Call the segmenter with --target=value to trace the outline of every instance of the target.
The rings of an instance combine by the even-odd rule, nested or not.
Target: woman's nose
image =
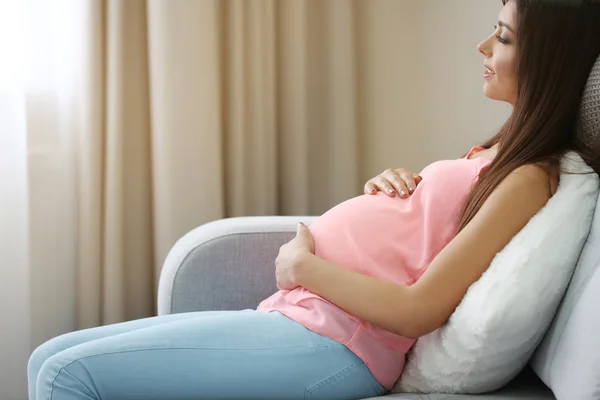
[[[477,49],[480,53],[487,57],[489,57],[491,52],[489,51],[489,47],[488,42],[489,44],[489,39],[487,39],[478,44]]]

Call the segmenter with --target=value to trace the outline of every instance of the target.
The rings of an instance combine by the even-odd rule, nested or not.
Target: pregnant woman
[[[599,154],[578,140],[575,128],[579,103],[586,80],[600,51],[600,6],[596,0],[505,0],[492,34],[477,46],[484,59],[484,93],[489,98],[510,103],[514,111],[497,135],[460,158],[435,162],[416,175],[403,169],[387,171],[366,183],[365,194],[349,200],[324,213],[310,228],[300,224],[295,238],[281,248],[275,263],[279,291],[263,301],[256,310],[181,313],[156,317],[67,333],[42,344],[31,355],[28,366],[29,400],[238,399],[357,399],[381,395],[391,388],[403,370],[405,354],[418,337],[438,328],[447,320],[468,289],[488,267],[494,257],[548,201],[558,187],[558,160],[568,150],[577,151],[598,172]]]

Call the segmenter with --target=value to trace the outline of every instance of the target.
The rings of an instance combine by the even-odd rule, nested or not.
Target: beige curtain
[[[154,289],[162,261],[175,240],[190,229],[213,219],[244,215],[319,214],[336,203],[360,193],[361,188],[357,92],[355,7],[352,2],[249,0],[216,1],[131,1],[94,2],[88,11],[91,24],[82,86],[83,126],[79,140],[79,241],[77,293],[77,325],[84,328],[153,314]]]
[[[122,1],[94,2],[88,11],[92,29],[88,38],[81,95],[83,120],[78,149],[79,180],[77,326],[84,328],[153,314],[155,287],[162,261],[175,240],[187,231],[207,221],[236,215],[319,214],[335,203],[360,193],[356,82],[356,60],[354,12],[351,2],[322,2],[258,0],[218,1]]]
[[[5,398],[24,398],[24,370],[29,352],[48,338],[69,331],[153,315],[160,267],[174,241],[190,230],[213,219],[249,215],[317,215],[343,200],[361,194],[364,182],[387,167],[405,166],[417,171],[433,160],[457,155],[498,128],[509,112],[507,107],[484,101],[481,92],[482,59],[474,49],[495,21],[500,2],[417,0],[30,0],[1,5],[0,36],[16,55],[24,42],[31,51],[22,64],[0,63],[0,200],[0,311],[5,315],[0,344],[0,388],[14,388]],[[10,91],[19,72],[29,83]],[[36,32],[31,42],[26,41],[26,28]],[[8,126],[3,111],[17,123]]]

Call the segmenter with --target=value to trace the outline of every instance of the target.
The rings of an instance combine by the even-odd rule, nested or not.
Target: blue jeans
[[[277,312],[265,313],[255,310],[182,313],[148,318],[73,332],[56,337],[38,347],[30,357],[28,366],[29,400],[95,400],[246,399],[358,399],[382,395],[387,391],[377,382],[364,363],[346,347],[338,342],[316,333]]]

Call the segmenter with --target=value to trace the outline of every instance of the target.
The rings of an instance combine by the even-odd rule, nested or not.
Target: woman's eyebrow
[[[513,33],[515,33],[514,29],[508,24],[505,22],[499,20],[498,23],[499,26],[507,28],[507,29]]]

